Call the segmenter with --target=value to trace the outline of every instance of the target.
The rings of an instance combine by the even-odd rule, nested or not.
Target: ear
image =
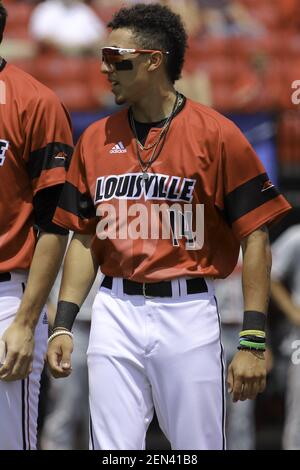
[[[154,51],[156,52],[151,53],[149,60],[148,72],[152,71],[150,72],[157,70],[161,65],[163,61],[163,53],[159,51]]]

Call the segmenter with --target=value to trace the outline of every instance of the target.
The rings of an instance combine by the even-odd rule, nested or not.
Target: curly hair
[[[171,11],[170,9],[157,3],[148,5],[140,3],[130,7],[121,8],[113,17],[107,26],[112,29],[127,28],[133,31],[134,35],[137,40],[140,47],[148,49],[170,51],[166,58],[166,68],[168,76],[172,83],[180,78],[184,60],[185,51],[187,47],[187,35],[180,16]]]
[[[5,28],[7,16],[7,12],[3,5],[1,1],[0,2],[0,44],[1,42],[3,37],[3,33]]]

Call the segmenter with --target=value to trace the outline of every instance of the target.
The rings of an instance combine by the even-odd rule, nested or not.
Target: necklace
[[[156,146],[157,143],[161,138],[172,116],[172,115],[174,108],[173,109],[171,113],[165,120],[165,122],[162,127],[159,134],[158,139],[151,144],[147,146],[144,146],[138,138],[138,137],[133,116],[132,112],[130,112],[130,123],[135,136],[136,141],[139,147],[142,151],[146,151]]]
[[[183,97],[176,91],[176,99],[172,110],[161,130],[159,135],[156,141],[150,145],[146,147],[140,142],[138,138],[131,107],[129,111],[129,115],[131,127],[134,134],[135,140],[137,157],[141,168],[143,173],[142,178],[145,182],[149,179],[149,175],[147,172],[152,164],[158,157],[162,149],[172,120],[178,107],[182,105]],[[152,149],[153,148],[150,158],[146,161],[141,158],[140,150],[145,151]]]

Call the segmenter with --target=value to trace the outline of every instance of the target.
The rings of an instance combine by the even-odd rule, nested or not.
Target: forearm
[[[98,271],[98,263],[94,261],[91,250],[92,236],[75,234],[69,246],[65,259],[58,305],[53,332],[49,338],[48,355],[48,362],[54,377],[67,377],[71,372],[71,354],[73,349],[72,332],[72,327],[79,309],[85,299],[91,288]]]
[[[48,296],[56,277],[63,258],[67,243],[67,236],[63,236],[49,233],[42,233],[38,240],[31,265],[28,279],[25,291],[18,311],[16,317],[16,321],[30,326],[34,328],[39,318],[40,313],[47,300]]]
[[[280,309],[288,318],[293,319],[294,315],[295,307],[297,308],[292,300],[290,293],[288,291],[283,284],[279,281],[272,280],[271,285],[271,293],[272,297]]]
[[[267,313],[270,293],[270,274],[272,261],[268,235],[267,230],[262,229],[254,232],[243,242],[243,263],[242,282],[244,301],[244,311],[255,311]]]
[[[60,301],[72,302],[80,307],[84,301],[90,290],[95,279],[98,269],[98,264],[94,261],[90,247],[91,247],[92,237],[89,235],[81,235],[75,234],[69,246],[65,259],[62,280],[59,297]]]

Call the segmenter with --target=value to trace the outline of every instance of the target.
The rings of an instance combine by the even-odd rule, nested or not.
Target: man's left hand
[[[251,350],[240,350],[235,355],[228,369],[228,374],[227,378],[228,386],[228,390],[232,395],[233,402],[244,401],[247,399],[255,399],[258,393],[260,393],[264,391],[266,384],[266,362],[264,352]]]

